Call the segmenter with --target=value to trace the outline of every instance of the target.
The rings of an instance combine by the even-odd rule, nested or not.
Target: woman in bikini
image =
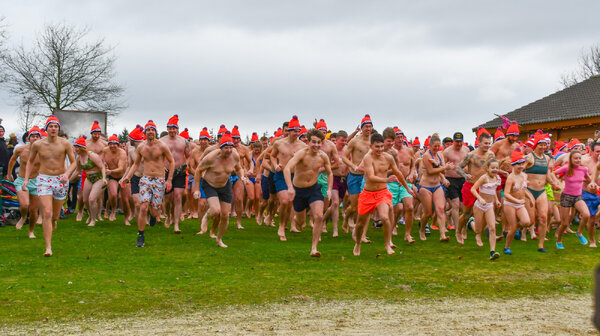
[[[511,243],[517,231],[517,218],[521,227],[528,227],[532,224],[525,205],[528,201],[532,206],[535,202],[534,196],[527,190],[527,175],[523,172],[525,165],[525,159],[520,149],[516,149],[511,156],[512,171],[509,175],[506,182],[504,192],[503,212],[507,222],[507,227],[508,231],[504,250],[504,254],[508,255],[512,255],[511,247]],[[537,250],[546,254],[548,252],[542,248]]]
[[[476,242],[478,246],[484,246],[481,238],[481,234],[487,223],[489,235],[490,251],[490,260],[497,259],[500,255],[495,251],[496,239],[496,231],[495,227],[496,223],[494,206],[500,207],[500,203],[497,197],[496,189],[501,184],[501,180],[498,175],[499,169],[499,161],[492,159],[486,163],[486,173],[479,178],[471,188],[471,192],[476,198],[473,209],[475,221]]]
[[[445,207],[446,201],[444,191],[442,187],[442,181],[444,181],[444,172],[448,169],[454,169],[453,163],[445,163],[443,156],[439,154],[441,140],[437,134],[433,134],[430,140],[430,149],[425,152],[422,159],[423,168],[419,188],[419,196],[423,209],[423,213],[421,217],[420,236],[420,240],[426,240],[425,229],[427,222],[433,214],[433,207],[435,207],[435,211],[437,215],[437,220],[440,231],[440,241],[446,242],[450,240],[446,235],[446,220]]]
[[[87,150],[86,143],[86,137],[82,136],[75,142],[74,146],[77,157],[77,174],[82,171],[85,171],[87,176],[83,191],[83,200],[89,211],[89,222],[88,226],[95,226],[99,210],[97,201],[103,194],[103,190],[107,184],[105,166],[100,156],[93,152]]]

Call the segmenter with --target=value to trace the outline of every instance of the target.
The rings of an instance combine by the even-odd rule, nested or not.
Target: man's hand
[[[295,198],[295,189],[293,186],[292,188],[288,187],[288,195],[291,201],[292,200]]]
[[[331,189],[328,189],[326,193],[328,199],[331,199],[331,193],[332,193]]]
[[[59,178],[60,178],[60,182],[64,183],[68,183],[68,175],[67,177],[66,173],[64,173],[60,175]]]
[[[9,174],[8,174],[6,178],[8,181],[13,182],[14,182],[14,178],[12,174],[13,173]]]
[[[121,188],[125,188],[126,184],[129,183],[129,178],[126,178],[124,177],[120,179],[119,182],[118,182],[121,187]]]
[[[194,191],[193,195],[194,199],[199,199],[201,195],[200,191],[198,190],[196,191]]]
[[[165,191],[168,192],[172,189],[172,182],[170,181],[166,181],[165,187]]]
[[[398,182],[399,181],[397,177],[394,175],[390,175],[387,180],[388,180],[387,184],[388,183]]]

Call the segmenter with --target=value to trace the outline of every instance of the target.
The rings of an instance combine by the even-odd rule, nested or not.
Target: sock
[[[138,235],[144,236],[144,231],[139,230],[138,233]]]

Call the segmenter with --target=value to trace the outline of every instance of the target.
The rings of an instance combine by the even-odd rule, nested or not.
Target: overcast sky
[[[468,141],[473,141],[472,127],[541,98],[562,88],[559,82],[561,74],[576,69],[580,50],[599,42],[600,1],[514,1],[509,4],[496,1],[281,1],[47,1],[13,1],[1,0],[0,15],[6,17],[11,44],[29,44],[46,23],[62,22],[91,28],[91,37],[104,37],[107,43],[115,46],[117,81],[125,85],[128,107],[114,123],[110,133],[153,119],[161,127],[174,112],[180,115],[180,126],[189,128],[194,139],[203,125],[213,129],[223,122],[229,129],[237,123],[242,133],[273,131],[295,113],[307,127],[316,118],[324,118],[331,130],[353,130],[366,112],[371,115],[375,128],[381,131],[386,126],[399,126],[410,137],[424,138],[435,131],[446,137],[458,130],[463,131]],[[9,130],[16,129],[15,103],[5,91],[0,102],[0,116]]]

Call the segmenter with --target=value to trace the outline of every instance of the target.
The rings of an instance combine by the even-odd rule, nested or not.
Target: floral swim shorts
[[[166,180],[162,177],[158,177],[142,176],[139,182],[139,198],[141,203],[150,202],[154,209],[159,209],[163,201],[165,190],[165,184]]]

